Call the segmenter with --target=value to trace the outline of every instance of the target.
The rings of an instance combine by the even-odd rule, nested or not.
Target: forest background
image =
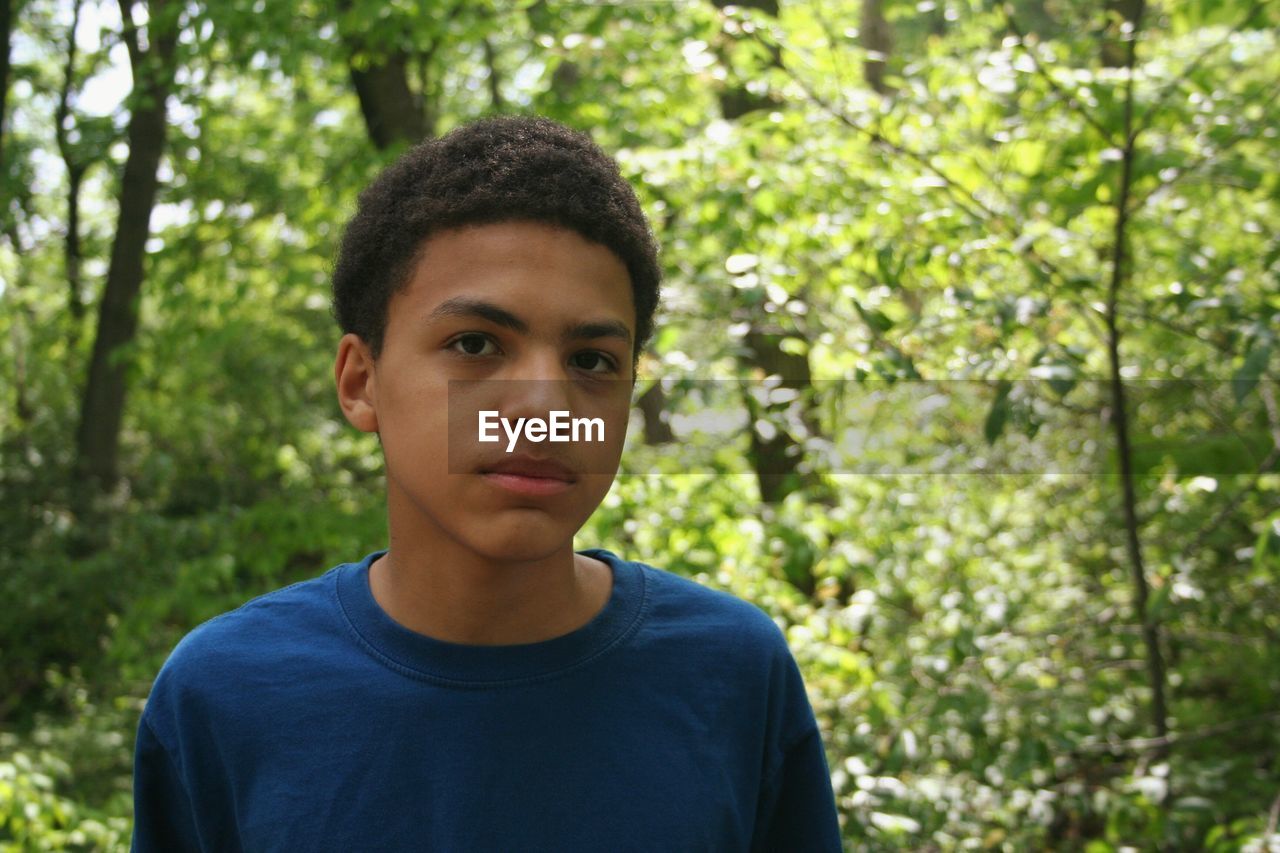
[[[0,0],[0,806],[2,849],[126,849],[133,736],[150,681],[173,644],[194,625],[257,595],[382,547],[385,535],[378,445],[343,421],[330,378],[337,333],[329,312],[327,273],[358,189],[408,144],[487,113],[542,113],[592,133],[637,187],[662,247],[666,292],[619,479],[579,538],[748,598],[777,619],[802,667],[824,736],[848,849],[1280,849],[1280,419],[1272,364],[1280,315],[1280,98],[1276,3],[1118,0],[638,0],[415,3],[410,0]]]

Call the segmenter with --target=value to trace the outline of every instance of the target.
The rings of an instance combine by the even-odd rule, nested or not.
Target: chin
[[[545,519],[533,520],[504,518],[494,519],[492,523],[468,536],[466,540],[474,552],[494,562],[528,562],[544,559],[567,547],[572,550],[573,537],[576,530],[557,524],[548,524]]]

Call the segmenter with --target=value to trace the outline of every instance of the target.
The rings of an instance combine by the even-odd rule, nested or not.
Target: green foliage
[[[78,850],[124,851],[129,848],[132,807],[130,757],[139,703],[120,699],[105,707],[89,701],[87,684],[77,676],[69,679],[54,673],[47,688],[60,696],[69,710],[55,717],[41,715],[22,736],[0,731],[0,851]]]
[[[1279,200],[1276,9],[1251,2],[1147,3],[1132,77],[1102,64],[1103,3],[884,3],[893,38],[883,96],[862,84],[861,2],[782,3],[779,16],[706,2],[457,4],[225,1],[189,11],[131,364],[121,456],[126,479],[93,526],[73,515],[72,449],[123,161],[123,110],[77,94],[123,56],[114,23],[84,44],[71,101],[76,155],[92,160],[82,192],[85,317],[72,315],[63,255],[66,178],[52,130],[71,6],[53,0],[21,4],[0,173],[0,592],[9,606],[0,631],[0,844],[7,849],[123,849],[128,843],[130,749],[140,704],[159,665],[186,630],[252,597],[362,555],[386,541],[378,443],[348,427],[334,403],[327,276],[342,221],[384,158],[370,144],[350,73],[403,55],[410,90],[430,107],[438,131],[493,110],[538,111],[591,131],[635,182],[663,247],[665,303],[644,372],[663,381],[673,425],[710,411],[735,432],[648,447],[634,428],[618,482],[578,537],[752,600],[783,626],[811,687],[850,849],[1263,849],[1276,790],[1280,537],[1274,330],[1280,326]],[[1107,321],[1129,106],[1134,122],[1126,248],[1115,311],[1149,599],[1136,614],[1113,430]],[[743,383],[767,379],[746,343],[759,330],[807,363],[815,380],[796,397],[814,423],[798,424],[790,404],[744,413]],[[784,430],[804,449],[805,486],[775,505],[761,505],[747,430]],[[1143,620],[1155,625],[1167,668],[1169,750],[1154,742]],[[765,106],[730,122],[718,118],[723,96],[745,90]]]

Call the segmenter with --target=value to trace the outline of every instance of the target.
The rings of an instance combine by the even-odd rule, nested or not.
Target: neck
[[[571,541],[547,555],[531,559],[496,559],[479,554],[415,512],[404,509],[389,490],[388,496],[389,550],[370,567],[369,582],[374,599],[393,620],[414,632],[448,642],[472,645],[504,645],[533,643],[552,639],[584,626],[605,606],[611,593],[612,573],[605,563],[573,552]]]

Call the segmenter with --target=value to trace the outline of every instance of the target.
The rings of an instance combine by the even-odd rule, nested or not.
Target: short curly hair
[[[369,346],[375,360],[381,355],[390,297],[407,286],[426,240],[435,233],[462,226],[526,220],[564,227],[613,251],[627,265],[636,315],[634,360],[651,335],[660,287],[657,243],[633,189],[621,175],[617,162],[586,135],[541,116],[504,116],[482,119],[459,127],[442,137],[417,144],[389,166],[360,194],[357,210],[344,231],[333,273],[333,314],[343,333],[356,333]]]

